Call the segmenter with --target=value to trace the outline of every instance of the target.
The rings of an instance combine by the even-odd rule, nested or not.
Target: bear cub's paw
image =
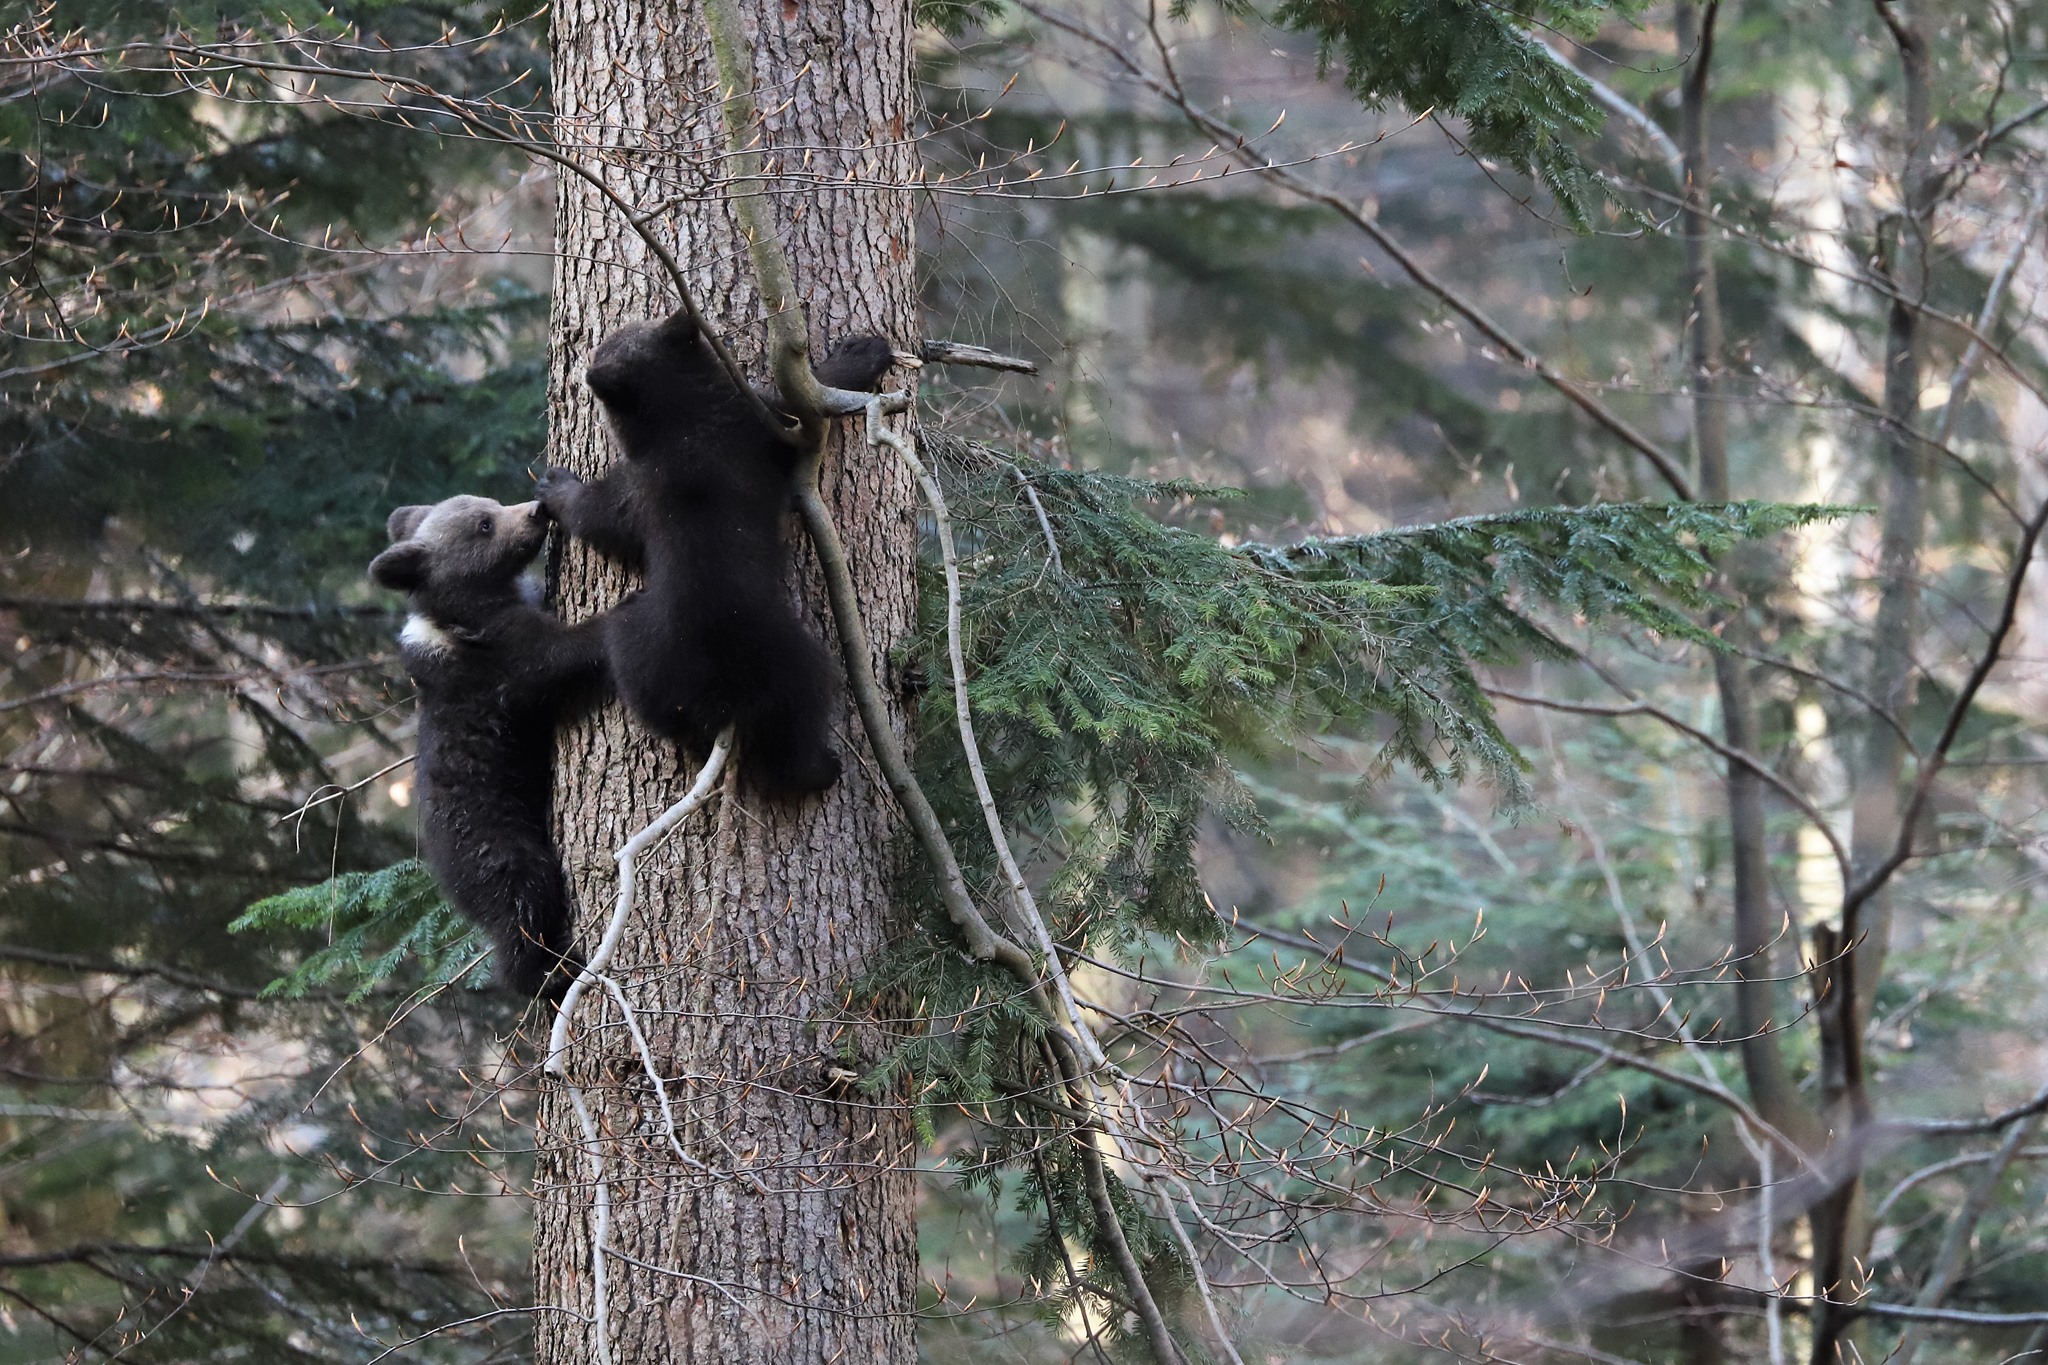
[[[558,521],[562,519],[562,504],[584,486],[581,478],[570,470],[559,466],[548,468],[535,483],[535,494],[543,510]]]
[[[894,349],[884,337],[865,335],[844,339],[814,368],[819,380],[827,386],[854,391],[872,391],[895,362]]]

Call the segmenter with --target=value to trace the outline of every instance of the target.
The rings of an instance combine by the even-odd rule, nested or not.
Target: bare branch
[[[1019,0],[1020,7],[1047,23],[1096,46],[1132,76],[1179,111],[1203,134],[1218,139],[1244,167],[1263,175],[1298,196],[1331,208],[1365,234],[1419,285],[1477,328],[1487,339],[1647,460],[1677,495],[1687,501],[1695,498],[1692,482],[1677,459],[1592,394],[1585,385],[1572,380],[1512,336],[1478,305],[1431,272],[1359,205],[1321,187],[1256,151],[1251,137],[1196,105],[1175,80],[1163,79],[1132,58],[1127,45],[1077,19],[1048,8],[1037,0]]]
[[[985,368],[999,371],[1030,374],[1039,373],[1039,367],[1035,362],[999,353],[981,346],[945,340],[926,339],[921,344],[918,357],[925,363]]]

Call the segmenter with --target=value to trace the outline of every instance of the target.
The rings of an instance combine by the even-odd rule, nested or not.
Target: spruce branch
[[[1074,1037],[1091,1067],[1103,1067],[1109,1063],[1076,1001],[1055,942],[1008,840],[975,734],[962,638],[959,557],[944,492],[909,443],[882,425],[880,399],[868,409],[867,432],[870,443],[888,446],[904,461],[925,496],[933,516],[945,583],[947,653],[955,708],[955,724],[978,805],[1003,874],[1014,910],[1032,934]]]
[[[1018,916],[1025,921],[1039,945],[1045,967],[1088,1064],[1088,1074],[1110,1073],[1140,1137],[1148,1137],[1142,1108],[1128,1078],[1110,1062],[1078,1004],[1055,941],[1010,845],[975,734],[968,676],[962,644],[960,563],[949,510],[942,488],[908,443],[882,426],[880,400],[868,412],[869,441],[890,446],[908,464],[932,511],[945,583],[947,653],[955,704],[955,725],[983,819]],[[1169,1191],[1155,1193],[1184,1256],[1217,1342],[1232,1365],[1244,1365],[1223,1324],[1208,1278]],[[1144,1282],[1110,1205],[1100,1155],[1091,1136],[1078,1138],[1099,1222],[1108,1213],[1113,1250],[1128,1279]],[[1168,1361],[1178,1349],[1153,1303],[1141,1297],[1136,1302],[1156,1354]],[[1124,1140],[1115,1125],[1108,1133],[1150,1186],[1155,1182],[1154,1162],[1137,1159],[1137,1142]],[[1041,505],[1021,470],[1012,464],[1011,474],[1035,507],[1056,560],[1058,549]],[[1161,1166],[1167,1180],[1179,1186],[1193,1207],[1193,1194],[1170,1168]],[[1070,1092],[1077,1092],[1080,1076],[1068,1077]]]
[[[1553,63],[1583,83],[1596,102],[1613,115],[1622,119],[1635,129],[1654,151],[1659,162],[1676,184],[1683,186],[1686,181],[1684,161],[1677,145],[1659,123],[1642,107],[1579,68],[1545,38],[1533,39],[1538,50]]]
[[[1110,1138],[1129,1158],[1131,1145],[1120,1140],[1111,1113],[1098,1102],[1086,1080],[1094,1072],[1112,1068],[1073,994],[1056,945],[1008,843],[974,733],[961,633],[959,560],[946,501],[937,482],[907,442],[882,426],[882,402],[878,398],[868,410],[869,441],[888,445],[908,464],[934,515],[947,583],[946,628],[957,731],[991,840],[998,853],[1015,910],[1027,922],[1043,953],[1043,973],[1019,947],[1003,940],[1029,968],[1011,968],[1054,1030],[1046,1049],[1075,1110],[1089,1115],[1073,1133],[1099,1230],[1107,1241],[1159,1365],[1173,1365],[1182,1358],[1134,1255],[1109,1194],[1098,1136]],[[1064,1010],[1066,1027],[1062,1031],[1044,988],[1049,977]],[[958,876],[957,859],[939,829],[944,856]],[[961,881],[959,891],[969,913],[981,920]],[[919,800],[925,799],[913,776],[905,772]]]
[[[204,43],[177,36],[159,40],[53,54],[68,63],[96,62],[138,69],[121,60],[138,53],[163,53],[171,73],[190,83],[215,71],[240,69],[276,75],[308,77],[316,90],[318,81],[361,81],[423,101],[428,107],[450,117],[477,140],[503,145],[559,167],[595,190],[651,252],[677,293],[680,304],[735,387],[755,409],[755,416],[773,430],[784,431],[788,423],[753,389],[720,332],[702,312],[683,267],[666,241],[651,226],[653,215],[639,211],[598,172],[553,142],[526,136],[477,111],[470,101],[441,90],[427,81],[368,68],[342,66],[324,61],[284,61],[247,52],[248,42],[227,41]],[[355,116],[421,130],[398,114],[372,109],[347,110]],[[293,29],[271,40],[277,46],[317,47],[302,30]],[[330,97],[318,97],[339,110],[342,104]],[[493,113],[511,113],[494,105]]]

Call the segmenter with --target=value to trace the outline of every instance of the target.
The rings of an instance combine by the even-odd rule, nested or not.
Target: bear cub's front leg
[[[639,568],[645,561],[645,544],[641,527],[631,508],[631,494],[620,471],[616,470],[593,482],[586,482],[567,468],[551,467],[538,480],[535,492],[541,507],[572,537],[587,544],[601,554],[630,568]]]

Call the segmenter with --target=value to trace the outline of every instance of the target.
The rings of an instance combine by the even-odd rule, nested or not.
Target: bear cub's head
[[[519,577],[544,546],[550,520],[538,502],[509,506],[481,496],[459,495],[433,505],[402,506],[391,513],[386,526],[392,545],[375,558],[368,569],[373,581],[386,588],[415,595],[431,616],[457,618],[469,610],[490,608],[521,598]]]
[[[684,409],[700,406],[707,394],[706,372],[715,362],[688,313],[680,310],[665,319],[633,323],[609,334],[598,346],[586,370],[585,380],[615,422],[657,421],[690,415]]]

